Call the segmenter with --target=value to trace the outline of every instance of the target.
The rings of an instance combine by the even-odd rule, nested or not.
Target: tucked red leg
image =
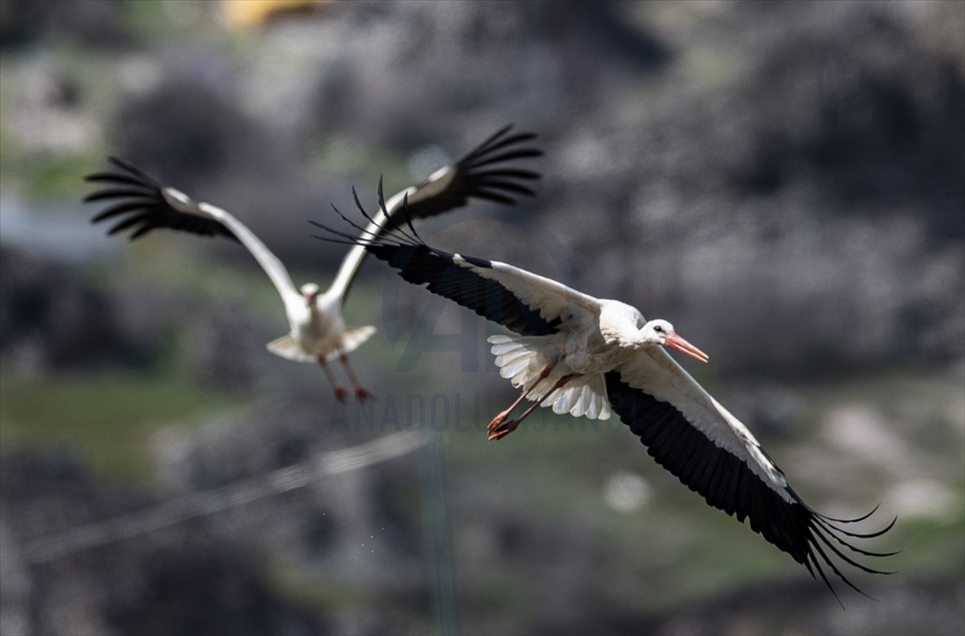
[[[574,378],[578,374],[568,374],[559,379],[554,386],[537,401],[528,408],[520,417],[498,425],[489,431],[489,440],[494,441],[502,438],[515,430],[523,420],[527,417],[538,407],[555,391],[563,386],[569,381]]]
[[[348,357],[344,352],[340,354],[340,360],[346,371],[353,386],[355,396],[358,400],[363,402],[368,399],[375,399],[374,395],[360,385],[349,363]]]
[[[488,431],[490,434],[504,422],[508,418],[511,413],[529,394],[540,382],[548,376],[551,371],[551,367],[547,365],[541,372],[537,379],[530,388],[526,390],[505,410],[499,413],[488,425]]]

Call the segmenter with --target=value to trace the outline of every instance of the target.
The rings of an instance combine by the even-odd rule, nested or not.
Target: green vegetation
[[[49,85],[39,87],[42,63],[30,58],[0,59],[0,70],[5,78],[0,91],[0,106],[6,115],[0,125],[0,184],[7,193],[13,192],[33,200],[52,201],[75,200],[88,190],[81,177],[101,167],[106,152],[100,124],[94,119],[93,114],[111,108],[116,90],[99,70],[110,59],[68,42],[57,42],[54,65],[55,71],[44,69]],[[48,136],[38,135],[39,129],[50,129],[63,132],[63,139],[57,143],[51,143]],[[79,105],[57,105],[59,99],[68,100],[60,91],[72,93]]]
[[[138,35],[146,39],[165,40],[175,39],[179,36],[186,37],[184,33],[185,29],[202,20],[202,13],[205,9],[202,3],[177,3],[173,6],[168,2],[161,0],[139,0],[138,2],[124,3],[126,25]]]
[[[238,402],[225,395],[204,390],[194,385],[182,374],[165,374],[159,377],[122,375],[23,377],[6,368],[0,375],[0,448],[7,450],[14,446],[47,446],[56,441],[76,447],[97,472],[104,476],[128,483],[147,487],[153,478],[152,434],[163,427],[174,425],[186,426],[201,420],[199,416],[236,406]]]
[[[314,576],[303,573],[300,568],[290,567],[275,564],[266,568],[266,575],[272,588],[282,596],[299,606],[305,611],[316,614],[322,619],[330,611],[352,606],[372,604],[375,600],[370,587],[360,583],[353,585],[341,580],[331,583]]]
[[[102,160],[89,155],[69,154],[42,154],[25,161],[15,173],[20,178],[26,195],[33,199],[72,199],[85,193],[87,186],[78,176],[91,173],[101,167]]]
[[[901,549],[901,554],[896,555],[889,560],[889,566],[892,570],[909,575],[932,575],[952,577],[960,577],[965,563],[965,514],[960,510],[957,518],[944,521],[918,518],[906,519],[899,518],[894,536],[890,538],[889,547],[892,551]],[[965,499],[965,492],[958,491],[959,502]]]

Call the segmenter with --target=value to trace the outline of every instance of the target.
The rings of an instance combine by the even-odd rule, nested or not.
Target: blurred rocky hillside
[[[134,160],[168,183],[234,211],[283,256],[305,266],[332,266],[338,252],[309,239],[306,218],[334,221],[328,201],[350,210],[349,184],[372,206],[377,178],[384,173],[391,192],[419,178],[509,120],[540,133],[546,153],[539,199],[513,212],[548,228],[590,293],[629,300],[650,315],[668,316],[695,342],[708,343],[716,364],[729,371],[792,374],[869,367],[895,361],[943,363],[965,355],[965,157],[965,86],[961,42],[950,27],[964,20],[958,3],[837,3],[834,9],[811,3],[687,5],[525,2],[516,4],[339,3],[314,18],[279,23],[227,46],[211,39],[150,41],[132,31],[112,45],[97,82],[56,56],[8,50],[4,143],[25,150],[63,145],[73,125],[92,145]],[[548,263],[537,261],[514,225],[453,228],[443,246],[546,270]],[[82,43],[96,18],[108,34],[121,28],[117,10],[90,12],[82,26],[56,16],[71,12],[59,7],[46,21]],[[249,266],[247,255],[213,245]],[[5,185],[14,195],[19,187],[14,173]],[[457,213],[446,224],[463,224]]]
[[[5,377],[0,495],[0,634],[425,633],[454,620],[468,633],[962,633],[965,583],[961,576],[965,446],[965,403],[960,392],[965,354],[965,5],[958,2],[596,2],[310,2],[255,26],[232,27],[222,3],[6,0],[0,1],[0,366]],[[103,168],[107,153],[129,158],[162,181],[232,211],[291,266],[296,282],[329,280],[343,249],[311,239],[307,218],[339,225],[329,203],[352,213],[351,186],[370,207],[381,175],[390,194],[431,173],[508,122],[540,134],[538,197],[511,209],[482,205],[424,224],[422,235],[442,248],[514,263],[667,319],[712,357],[701,379],[754,430],[809,501],[844,517],[883,500],[881,516],[900,515],[895,532],[872,549],[905,548],[893,577],[859,581],[880,603],[846,595],[847,612],[799,567],[739,523],[708,507],[652,462],[632,436],[582,430],[587,423],[558,417],[496,446],[475,428],[514,394],[486,364],[467,371],[455,353],[424,354],[414,369],[399,370],[407,338],[431,301],[375,263],[367,263],[346,307],[356,324],[376,324],[381,332],[353,356],[357,372],[381,399],[366,409],[336,407],[319,369],[271,357],[263,347],[284,328],[274,292],[246,251],[231,243],[153,234],[128,250],[87,223],[82,175]],[[33,541],[308,463],[316,456],[379,438],[413,423],[412,404],[441,419],[443,397],[446,426],[439,456],[428,449],[148,533],[49,560],[29,559]],[[112,416],[92,378],[125,387],[169,383],[167,396]],[[460,312],[446,309],[435,333],[459,334],[481,353],[483,328],[467,331]],[[188,395],[229,407],[171,417],[165,408]],[[52,417],[43,410],[70,381],[91,389]],[[147,485],[119,484],[115,464],[138,473]]]

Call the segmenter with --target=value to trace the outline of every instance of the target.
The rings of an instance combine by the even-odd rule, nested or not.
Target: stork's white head
[[[709,357],[699,349],[691,344],[683,338],[677,335],[672,324],[662,319],[657,319],[647,322],[640,331],[644,344],[654,344],[666,346],[676,349],[703,362],[707,362]]]
[[[300,291],[303,296],[307,307],[313,307],[316,299],[320,292],[320,288],[315,283],[307,283],[301,286]]]

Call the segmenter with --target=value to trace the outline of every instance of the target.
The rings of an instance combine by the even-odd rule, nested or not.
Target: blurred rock
[[[308,589],[365,589],[364,598],[333,608],[336,633],[398,633],[409,623],[416,632],[428,630],[429,593],[420,514],[419,475],[411,455],[406,457],[320,478],[306,487],[262,498],[211,517],[206,526],[209,533],[265,557],[282,576],[282,581]],[[170,499],[256,478],[276,470],[318,460],[318,455],[366,441],[372,437],[329,425],[332,398],[323,378],[312,376],[315,394],[307,400],[281,388],[244,417],[231,417],[209,422],[195,430],[168,430],[156,440],[162,490]],[[286,375],[302,368],[283,361],[279,368]],[[361,607],[367,609],[363,617],[356,616]]]
[[[309,26],[292,21],[260,35],[263,54],[245,62],[202,42],[157,52],[149,88],[124,94],[110,127],[113,145],[164,181],[233,211],[289,263],[334,266],[340,252],[310,239],[306,218],[337,222],[326,201],[347,202],[349,183],[358,183],[362,200],[371,203],[376,175],[396,171],[399,183],[407,153],[424,151],[429,143],[455,155],[507,120],[538,131],[547,156],[536,164],[545,174],[537,200],[512,214],[537,219],[557,240],[589,293],[628,300],[649,315],[668,317],[695,342],[716,343],[711,353],[720,372],[794,375],[912,361],[942,364],[965,355],[965,123],[964,45],[946,26],[965,22],[957,3],[841,3],[832,11],[815,4],[722,5],[709,9],[570,3],[563,10],[544,2],[431,4],[339,3]],[[514,239],[475,228],[462,232],[462,252],[538,267]],[[215,242],[205,245],[245,263],[247,256]]]
[[[238,301],[201,299],[180,289],[155,285],[122,287],[109,292],[96,289],[82,271],[26,256],[10,248],[0,249],[0,354],[21,372],[32,373],[67,370],[145,369],[158,362],[162,355],[178,357],[183,349],[190,375],[199,384],[212,389],[237,392],[252,388],[265,373],[268,354],[264,345],[272,337],[245,304]],[[184,328],[183,338],[171,342],[171,330]]]
[[[417,508],[406,506],[419,482],[412,461],[397,460],[322,478],[316,484],[231,510],[223,520],[213,519],[210,531],[245,544],[257,552],[267,551],[275,562],[293,570],[299,577],[317,581],[320,572],[351,585],[362,583],[376,595],[424,595],[426,585]],[[364,437],[329,427],[327,413],[332,409],[330,390],[316,377],[320,393],[312,402],[290,402],[284,393],[262,403],[250,417],[211,422],[194,431],[169,431],[157,440],[161,481],[168,497],[206,490],[314,459],[318,454],[361,442]]]
[[[147,534],[32,563],[21,561],[21,569],[16,573],[17,549],[29,546],[31,542],[145,508],[152,502],[94,479],[74,458],[61,454],[40,454],[6,453],[0,463],[0,498],[4,548],[15,551],[4,559],[4,598],[2,608],[5,634],[43,634],[107,633],[120,634],[270,634],[304,636],[326,633],[318,619],[307,616],[269,593],[255,564],[234,545],[205,533],[203,522],[186,522]]]
[[[583,273],[587,292],[634,302],[650,317],[673,316],[676,327],[694,341],[716,343],[711,353],[718,371],[799,374],[869,366],[897,360],[944,363],[965,354],[965,153],[965,85],[957,58],[928,45],[928,33],[917,29],[901,9],[853,2],[834,20],[815,5],[743,6],[692,28],[713,47],[721,27],[736,28],[752,60],[722,83],[685,83],[664,77],[658,93],[625,124],[620,124],[609,102],[584,117],[546,157],[556,165],[547,170],[544,222],[554,228]]]
[[[203,192],[197,192],[199,185],[214,180],[233,166],[258,170],[260,160],[266,159],[265,146],[253,140],[259,129],[245,118],[233,94],[230,72],[222,60],[199,49],[193,54],[194,64],[186,68],[182,64],[163,70],[163,79],[148,91],[134,94],[120,107],[110,128],[116,153],[152,173],[159,173],[158,178],[203,200]]]
[[[115,48],[132,44],[134,39],[124,24],[125,0],[75,0],[69,3],[56,0],[4,0],[0,18],[0,49],[14,49],[23,47],[46,35],[73,38],[88,46],[108,48]]]
[[[44,52],[20,59],[21,63],[5,73],[5,81],[10,82],[17,87],[5,102],[5,147],[15,146],[22,153],[23,159],[8,163],[4,170],[16,173],[30,172],[33,162],[50,160],[83,153],[99,142],[101,131],[100,115],[92,106],[91,93],[78,72],[62,59]]]
[[[339,46],[326,65],[320,67],[316,106],[309,121],[316,135],[348,132],[410,151],[424,144],[462,137],[462,131],[479,126],[479,120],[491,120],[487,125],[499,125],[503,120],[492,120],[492,112],[519,123],[575,117],[602,103],[615,76],[660,70],[670,58],[669,50],[641,25],[624,20],[621,3],[611,2],[557,4],[545,1],[505,3],[457,3],[443,7],[413,3],[345,3],[337,8]]]
[[[204,46],[176,53],[153,70],[161,77],[145,89],[127,91],[108,128],[115,153],[129,160],[161,183],[182,190],[197,201],[207,201],[232,212],[290,267],[297,265],[317,267],[319,263],[334,265],[333,249],[308,237],[312,232],[307,220],[318,218],[319,211],[330,211],[329,203],[336,188],[327,175],[307,173],[297,165],[297,152],[304,142],[304,132],[288,123],[289,116],[279,122],[251,117],[252,106],[245,103],[244,86],[229,62]],[[217,253],[238,263],[242,267],[258,268],[243,248],[220,241],[199,241],[195,249]],[[291,112],[304,116],[298,103],[291,105]],[[338,184],[343,193],[348,194],[348,186]],[[298,78],[306,71],[292,71]]]
[[[551,36],[540,30],[542,3],[483,4],[438,10],[429,7],[367,5],[338,16],[342,42],[321,64],[315,135],[348,132],[405,150],[469,134],[497,117],[536,122],[548,155],[537,165],[545,174],[536,202],[525,204],[561,243],[587,292],[637,303],[648,316],[668,316],[695,341],[715,343],[715,368],[722,372],[790,375],[867,367],[897,360],[942,363],[965,356],[965,153],[965,89],[960,46],[932,44],[938,13],[961,22],[961,10],[929,4],[914,15],[901,6],[849,3],[832,13],[801,3],[772,7],[736,5],[667,32],[650,65],[628,66],[614,61],[615,48],[590,45],[596,19],[567,13],[557,18],[568,25]],[[455,230],[457,250],[529,266],[541,266],[504,231]],[[722,79],[687,74],[692,55],[719,56]],[[643,90],[636,82],[650,76],[653,85]],[[425,104],[434,104],[433,117],[425,117]],[[647,40],[645,26],[634,37]]]
[[[504,260],[638,306],[649,317],[669,317],[681,333],[711,354],[709,387],[762,437],[788,443],[781,457],[801,453],[805,487],[846,498],[883,490],[919,523],[937,519],[961,482],[906,480],[905,466],[922,466],[939,454],[912,453],[908,427],[939,428],[919,407],[904,410],[887,432],[903,442],[887,453],[853,445],[888,440],[859,410],[826,424],[836,434],[798,445],[810,409],[833,412],[832,405],[801,405],[802,379],[849,378],[859,371],[946,365],[965,357],[965,28],[963,3],[534,3],[341,3],[309,23],[287,20],[229,46],[185,38],[146,45],[120,67],[122,92],[106,116],[112,147],[140,162],[158,179],[234,212],[289,264],[302,264],[324,279],[344,253],[307,238],[306,217],[339,224],[327,201],[350,211],[350,184],[370,206],[380,173],[390,194],[433,169],[421,156],[456,157],[507,121],[540,133],[538,199],[514,209],[478,208],[444,217],[429,241],[445,249]],[[654,489],[653,507],[666,506],[663,566],[626,549],[655,539],[636,527],[608,525],[601,481],[586,485],[595,499],[547,481],[546,464],[514,462],[496,471],[477,465],[481,453],[447,473],[460,604],[474,629],[542,633],[962,633],[963,582],[905,574],[868,589],[880,604],[846,598],[848,612],[797,567],[790,583],[744,570],[717,599],[695,589],[722,589],[720,562],[710,567],[712,581],[679,581],[708,557],[695,521],[663,486],[674,478],[637,462]],[[132,624],[165,625],[193,615],[164,600],[187,579],[199,577],[200,598],[263,607],[246,562],[235,571],[229,545],[272,564],[286,588],[311,599],[340,634],[431,631],[431,559],[423,545],[425,484],[413,461],[398,459],[190,523],[152,555],[132,559],[132,595],[119,597],[110,624],[92,608],[81,574],[69,574],[44,606],[59,610],[44,622],[126,630]],[[265,333],[243,302],[205,300],[177,288],[120,290],[108,310],[138,342],[155,343],[167,326],[176,325],[197,382],[251,393],[255,406],[189,430],[167,430],[156,439],[164,498],[190,495],[290,466],[386,432],[361,424],[356,405],[337,411],[321,370],[272,357],[263,344],[281,333]],[[354,355],[359,375],[384,400],[410,391],[500,395],[509,389],[496,373],[458,374],[448,362],[437,371],[388,372],[429,303],[425,290],[405,285],[382,306],[392,351],[371,343]],[[48,356],[42,320],[13,318],[3,260],[0,351],[13,333],[23,360]],[[54,565],[16,569],[3,595],[40,595]],[[902,481],[889,485],[879,473],[851,482],[861,457],[892,457],[896,448],[909,464],[891,461]],[[69,110],[72,88],[48,67],[35,100]],[[3,497],[2,543],[35,530],[6,518],[27,508]],[[236,244],[201,242],[239,267],[257,267]],[[76,514],[59,499],[29,519],[37,524]],[[449,308],[433,333],[472,335],[462,330],[462,314]],[[34,614],[10,608],[4,598],[0,620],[34,629]],[[625,468],[601,452],[599,481]],[[380,263],[368,263],[362,275],[398,280]],[[666,601],[678,609],[643,615],[638,608]],[[738,588],[742,576],[767,577],[768,583]],[[103,567],[95,558],[86,577],[99,582]],[[936,436],[943,453],[961,438]],[[531,457],[523,444],[508,447],[515,457]],[[615,591],[621,567],[632,584]],[[715,516],[682,487],[690,505]],[[187,557],[170,546],[186,542]],[[232,575],[242,587],[221,586]]]
[[[150,349],[134,339],[124,330],[109,296],[95,288],[76,270],[35,260],[10,249],[0,250],[0,354],[25,370],[32,371],[55,369],[140,364],[150,357]]]
[[[7,525],[5,515],[0,507],[0,548],[4,553],[4,557],[0,562],[0,634],[7,636],[28,636],[33,632],[31,622],[29,601],[32,593],[31,581],[24,562],[15,551],[17,547],[13,534]]]
[[[666,635],[766,634],[785,633],[816,634],[907,634],[916,636],[957,634],[965,625],[965,585],[961,582],[914,578],[901,584],[871,592],[877,600],[846,598],[844,609],[829,592],[807,582],[793,583],[773,583],[765,587],[749,585],[735,589],[715,599],[698,602],[678,611],[641,616],[608,613],[583,623],[560,623],[544,622],[531,627],[531,633],[575,634],[593,633],[611,636],[643,634]]]
[[[263,330],[255,328],[257,324],[244,305],[239,302],[225,302],[209,306],[196,313],[197,319],[192,321],[188,327],[186,337],[188,341],[186,350],[192,375],[202,386],[223,390],[243,390],[254,386],[259,363],[269,354],[265,348]]]

